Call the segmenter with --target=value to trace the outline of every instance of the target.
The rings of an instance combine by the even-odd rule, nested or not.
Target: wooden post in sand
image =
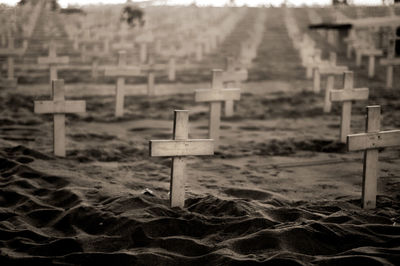
[[[168,80],[171,81],[175,81],[176,79],[176,59],[174,55],[173,55],[169,58],[168,65]]]
[[[54,153],[56,156],[65,157],[66,153],[65,146],[65,113],[77,113],[86,111],[86,101],[66,101],[65,98],[64,80],[52,80],[52,95],[53,101],[34,101],[34,113],[42,114],[49,113],[53,114],[54,119],[53,132]]]
[[[212,139],[188,139],[188,110],[175,110],[174,117],[173,140],[151,140],[149,144],[150,157],[172,157],[171,179],[170,186],[170,206],[183,208],[185,199],[186,167],[186,161],[185,156],[212,155],[214,154],[214,143]]]
[[[400,130],[380,131],[380,106],[367,106],[366,133],[347,135],[347,151],[357,151],[364,150],[363,176],[362,191],[362,207],[366,209],[371,209],[376,207],[377,184],[378,172],[378,164],[379,148],[398,146],[400,146]]]
[[[330,100],[333,102],[342,102],[341,124],[340,131],[340,141],[345,144],[346,140],[346,136],[350,134],[351,122],[351,115],[352,101],[361,100],[367,100],[369,95],[369,88],[361,88],[353,89],[353,72],[348,71],[344,73],[344,90],[332,90],[330,93]]]
[[[119,51],[118,66],[114,68],[106,68],[105,72],[105,76],[117,77],[116,90],[116,100],[115,117],[119,117],[123,116],[124,111],[125,79],[126,77],[130,77],[137,76],[141,75],[140,68],[136,67],[128,67],[126,64],[126,51]]]
[[[392,88],[393,86],[393,69],[395,65],[400,65],[400,58],[395,58],[395,40],[396,40],[395,36],[391,36],[389,39],[389,43],[387,53],[387,58],[385,59],[381,59],[380,63],[383,65],[387,66],[386,86],[386,88]]]
[[[228,86],[232,85],[236,88],[240,88],[241,86],[241,82],[247,80],[248,76],[248,73],[246,69],[237,70],[236,71],[233,57],[227,57],[226,60],[226,69],[223,73],[223,77],[222,78],[224,84],[225,82]],[[232,100],[228,100],[226,101],[225,102],[225,116],[230,118],[233,114],[234,110],[234,101]]]
[[[224,89],[223,84],[223,71],[219,69],[213,70],[212,89],[200,89],[195,91],[195,102],[210,102],[209,121],[209,138],[214,140],[216,146],[219,140],[219,136],[221,109],[221,102],[228,100],[240,100],[240,89],[237,88],[233,89]]]
[[[57,57],[56,50],[56,45],[54,41],[52,41],[54,40],[50,41],[49,48],[48,57],[39,57],[38,60],[38,64],[44,64],[49,66],[50,70],[50,85],[52,82],[52,80],[56,80],[58,79],[57,70],[57,65],[62,64],[68,64],[69,62],[69,57],[65,56],[61,57]]]
[[[1,79],[0,82],[0,87],[16,88],[17,86],[17,81],[14,77],[14,57],[23,55],[25,50],[21,49],[16,49],[14,45],[14,40],[11,33],[11,29],[8,29],[8,47],[6,48],[0,48],[0,56],[6,56],[7,58],[7,78],[5,79]]]
[[[314,53],[312,62],[311,62],[313,69],[313,89],[314,93],[319,93],[321,89],[320,86],[321,83],[320,78],[320,74],[319,69],[321,62],[321,50],[317,49],[316,49]]]

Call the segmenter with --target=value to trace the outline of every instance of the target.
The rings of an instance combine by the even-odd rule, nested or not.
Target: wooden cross
[[[332,52],[331,51],[329,61],[321,60],[321,50],[316,49],[313,56],[313,60],[309,64],[313,70],[313,89],[314,93],[319,93],[321,90],[321,74],[325,74],[328,75],[328,81],[327,85],[329,89],[329,87],[333,87],[334,79],[329,77],[338,73],[340,74],[347,70],[347,67],[343,66],[336,66],[337,56],[336,58],[336,53]]]
[[[248,73],[246,69],[236,70],[235,67],[235,63],[233,57],[227,57],[226,60],[226,69],[223,73],[223,75],[222,79],[225,84],[226,82],[228,86],[232,84],[235,88],[240,88],[241,86],[241,82],[247,80],[248,76]],[[230,118],[233,114],[234,110],[234,101],[232,100],[226,100],[225,103],[225,116]]]
[[[105,68],[105,76],[117,77],[116,90],[116,101],[115,116],[118,117],[123,116],[124,110],[124,97],[125,77],[132,77],[136,76],[141,75],[140,68],[136,67],[128,67],[126,63],[126,51],[119,51],[118,66],[113,68]]]
[[[147,60],[147,44],[153,42],[154,40],[153,33],[152,35],[151,31],[147,31],[147,32],[143,34],[138,36],[135,41],[140,44],[140,63],[145,63]]]
[[[337,60],[337,56],[336,53],[332,52],[331,51],[330,56],[329,62],[330,63],[321,65],[316,71],[318,71],[319,75],[327,75],[327,83],[325,91],[324,106],[323,111],[328,114],[331,110],[330,91],[334,89],[334,83],[335,75],[342,75],[343,73],[349,69],[345,66],[337,66],[336,64]]]
[[[380,106],[367,106],[366,133],[347,135],[347,151],[357,151],[364,150],[363,176],[362,191],[362,207],[366,209],[371,209],[376,207],[377,184],[378,172],[378,164],[379,148],[396,146],[400,146],[400,130],[380,131]]]
[[[241,93],[239,88],[229,89],[224,89],[223,84],[223,71],[219,69],[212,70],[213,75],[212,82],[212,89],[200,89],[195,91],[195,102],[210,102],[209,121],[209,138],[214,140],[217,146],[219,139],[220,120],[221,112],[221,102],[228,100],[240,100],[240,95]]]
[[[69,62],[69,57],[65,56],[61,57],[57,57],[56,50],[56,45],[54,41],[52,41],[54,40],[50,41],[49,48],[48,57],[39,57],[38,60],[38,64],[42,64],[49,65],[50,71],[50,83],[52,83],[52,80],[56,80],[58,79],[57,70],[57,65],[62,64],[68,64]]]
[[[14,77],[14,57],[23,55],[25,50],[21,49],[16,49],[14,45],[14,40],[12,36],[11,31],[9,28],[7,32],[8,36],[8,47],[6,48],[0,48],[0,56],[6,56],[7,58],[7,79],[3,80],[1,80],[1,86],[7,87],[10,88],[15,88],[17,85],[17,81]]]
[[[361,54],[369,57],[368,66],[368,76],[369,78],[373,78],[375,75],[375,57],[378,56],[382,56],[383,54],[382,50],[377,49],[373,48],[365,48],[360,51]]]
[[[395,55],[395,43],[396,39],[393,32],[393,34],[389,39],[387,54],[387,58],[385,59],[381,59],[380,63],[383,65],[387,66],[386,86],[388,88],[392,88],[393,86],[393,69],[395,65],[400,65],[400,58],[396,58]]]
[[[214,141],[211,139],[188,139],[188,110],[175,110],[174,115],[173,140],[151,140],[149,144],[149,152],[151,157],[172,157],[171,179],[170,186],[170,207],[184,207],[185,195],[186,171],[186,161],[185,156],[214,155]]]
[[[54,117],[53,132],[54,153],[56,156],[65,157],[66,153],[65,146],[65,113],[77,113],[86,111],[86,101],[66,101],[65,98],[64,80],[52,80],[52,95],[53,101],[34,101],[34,113],[44,114],[49,113],[53,114]]]
[[[330,95],[330,102],[342,102],[341,124],[340,133],[340,141],[345,144],[346,140],[346,136],[350,134],[351,122],[351,115],[352,101],[359,100],[367,100],[369,95],[369,88],[361,88],[353,89],[353,72],[347,70],[344,74],[344,90],[331,90]]]

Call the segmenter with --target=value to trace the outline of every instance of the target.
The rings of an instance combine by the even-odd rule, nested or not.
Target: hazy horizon
[[[194,3],[200,6],[207,6],[211,5],[216,6],[223,6],[229,3],[229,0],[162,0],[155,0],[154,3],[157,4],[180,5],[188,5]],[[64,8],[70,5],[77,6],[91,5],[102,4],[121,4],[126,3],[126,0],[58,0],[59,5]],[[235,5],[240,6],[246,5],[249,6],[254,6],[269,5],[278,6],[282,4],[285,0],[235,0]],[[310,5],[330,5],[332,1],[330,0],[290,0],[286,2],[291,6]],[[359,5],[379,5],[383,2],[379,0],[357,0],[352,2],[352,4]],[[18,0],[0,0],[0,2],[9,5],[14,5],[20,1]],[[133,0],[132,2],[146,2],[146,0],[142,1],[137,1]]]

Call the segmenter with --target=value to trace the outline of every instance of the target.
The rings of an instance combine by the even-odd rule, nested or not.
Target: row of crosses
[[[214,155],[214,147],[218,146],[221,104],[225,100],[240,100],[240,88],[227,89],[223,87],[223,70],[214,70],[211,89],[200,89],[195,92],[195,99],[199,102],[210,102],[209,139],[188,139],[188,110],[176,110],[174,118],[173,140],[150,140],[149,149],[151,157],[172,157],[170,201],[171,207],[184,207],[186,167],[186,156]],[[367,106],[367,112],[366,133],[356,134],[350,134],[351,108],[351,101],[368,98],[368,88],[353,88],[353,72],[346,72],[344,78],[344,90],[332,90],[330,94],[331,100],[342,102],[342,112],[341,139],[346,139],[348,151],[355,151],[364,150],[364,163],[362,197],[362,204],[365,209],[375,208],[376,203],[378,168],[378,152],[380,148],[400,146],[400,130],[380,131],[380,106]],[[69,101],[65,100],[64,80],[53,80],[52,85],[52,101],[35,101],[34,111],[41,114],[50,113],[54,115],[54,152],[56,156],[65,157],[65,114],[85,112],[85,101]]]

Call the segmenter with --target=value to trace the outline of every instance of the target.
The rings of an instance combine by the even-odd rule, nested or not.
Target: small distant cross
[[[6,48],[0,48],[0,56],[6,56],[7,58],[7,79],[1,81],[1,86],[7,87],[14,88],[17,86],[17,81],[14,77],[14,57],[23,55],[24,53],[24,49],[20,48],[19,49],[15,48],[14,43],[14,39],[11,32],[11,29],[8,29],[7,34],[8,32],[8,47]]]
[[[69,57],[65,56],[61,57],[57,57],[56,48],[56,43],[52,40],[51,42],[50,40],[49,48],[48,57],[39,57],[38,60],[38,64],[40,64],[49,65],[50,71],[50,84],[51,84],[53,80],[57,80],[58,79],[57,70],[57,66],[61,64],[68,64],[69,62]]]
[[[396,39],[394,31],[393,31],[391,36],[389,38],[388,43],[387,58],[381,59],[380,64],[383,65],[387,66],[386,87],[388,88],[392,88],[393,86],[393,70],[394,66],[399,65],[400,65],[400,58],[396,58],[395,55],[395,43]]]
[[[343,73],[349,69],[345,66],[337,66],[336,64],[337,60],[337,56],[335,52],[330,52],[330,56],[328,64],[322,66],[317,69],[318,73],[321,75],[326,75],[327,77],[327,83],[325,91],[324,107],[323,110],[325,113],[329,113],[331,110],[330,91],[334,89],[335,77],[337,75],[343,75]]]
[[[246,69],[242,69],[238,70],[235,67],[235,63],[233,57],[227,57],[226,60],[226,69],[223,73],[223,77],[222,78],[223,82],[229,85],[227,86],[232,85],[236,88],[240,88],[241,86],[241,82],[247,80],[248,76],[248,72]],[[226,100],[225,103],[225,116],[230,117],[233,115],[234,109],[234,101],[232,100]]]
[[[344,73],[344,90],[332,90],[330,93],[330,100],[333,102],[342,102],[341,124],[340,135],[340,141],[345,144],[346,140],[346,136],[350,134],[351,122],[351,115],[352,101],[361,100],[367,100],[369,95],[369,88],[356,88],[358,89],[353,88],[353,72],[348,71]]]
[[[106,68],[105,72],[105,76],[117,77],[116,92],[116,101],[115,116],[118,117],[123,116],[124,110],[124,106],[125,84],[125,77],[132,77],[141,75],[140,71],[142,71],[137,67],[127,66],[126,61],[126,51],[119,51],[118,63],[117,67],[110,68]]]
[[[220,121],[221,111],[221,102],[228,100],[240,100],[240,89],[236,88],[231,89],[229,88],[225,89],[223,86],[223,70],[217,69],[213,70],[212,89],[200,89],[195,91],[195,102],[210,102],[209,121],[209,138],[214,140],[217,144],[219,140]]]

